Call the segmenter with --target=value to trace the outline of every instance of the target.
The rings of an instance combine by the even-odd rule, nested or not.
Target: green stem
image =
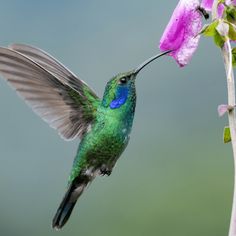
[[[214,21],[217,17],[218,13],[217,12],[218,4],[218,0],[214,0],[212,8],[212,21]]]
[[[229,124],[231,136],[231,140],[233,152],[234,162],[234,187],[233,202],[232,206],[231,219],[229,231],[229,236],[236,236],[236,119],[235,110],[233,110],[235,109],[229,110],[228,115]],[[222,53],[224,60],[225,67],[227,78],[228,99],[228,105],[234,107],[235,103],[235,86],[234,75],[232,67],[232,56],[231,47],[229,39],[228,39],[222,49]]]

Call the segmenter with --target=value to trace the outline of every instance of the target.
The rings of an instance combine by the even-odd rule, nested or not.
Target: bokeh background
[[[81,198],[70,220],[63,230],[58,232],[51,229],[51,221],[64,193],[69,173],[79,141],[64,142],[55,131],[34,114],[4,81],[0,79],[0,235],[7,236],[95,235],[100,236],[157,236],[220,236],[227,235],[232,197],[233,185],[233,163],[231,145],[223,145],[222,138],[223,127],[227,124],[227,117],[219,118],[217,114],[217,105],[227,102],[225,75],[220,51],[215,47],[210,39],[202,38],[199,47],[190,64],[181,70],[171,58],[165,57],[153,63],[140,73],[137,83],[138,100],[135,119],[130,144],[118,162],[111,177],[98,177]],[[158,52],[158,42],[178,0],[163,2],[152,0],[147,1],[131,0],[108,0],[92,1],[72,0],[68,1],[0,0],[0,43],[3,47],[14,42],[31,44],[46,50],[62,62],[90,85],[102,96],[106,81],[119,72],[130,70],[149,57]]]

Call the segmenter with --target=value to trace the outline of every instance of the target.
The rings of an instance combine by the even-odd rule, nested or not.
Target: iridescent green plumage
[[[135,81],[134,79],[128,79],[128,82],[124,85],[120,84],[120,78],[124,77],[128,78],[134,75],[129,72],[128,73],[119,75],[113,78],[107,85],[105,90],[103,99],[98,106],[94,123],[90,126],[90,131],[85,135],[81,141],[75,161],[73,166],[72,173],[70,177],[70,182],[76,178],[81,171],[85,173],[89,168],[92,173],[103,169],[110,173],[116,161],[127,145],[129,140],[129,137],[132,126],[134,115],[136,102]],[[122,106],[116,109],[111,109],[109,105],[114,100],[116,96],[115,92],[119,86],[127,87],[128,91],[128,98]]]
[[[136,100],[135,79],[138,73],[142,68],[162,55],[154,56],[142,64],[135,70],[125,73],[119,74],[110,80],[106,86],[103,98],[100,100],[90,87],[83,81],[79,79],[64,66],[48,54],[41,50],[27,45],[16,44],[6,48],[0,48],[0,73],[35,112],[39,115],[65,139],[69,140],[79,137],[81,141],[77,152],[69,179],[69,185],[66,193],[59,207],[53,220],[53,227],[57,229],[61,228],[68,220],[77,200],[84,190],[87,185],[98,175],[110,175],[117,160],[127,146],[133,122]]]

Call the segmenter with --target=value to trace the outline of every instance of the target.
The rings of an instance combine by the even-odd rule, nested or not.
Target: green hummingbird
[[[170,51],[154,56],[147,60],[135,69],[115,76],[107,83],[104,94],[101,100],[88,85],[71,72],[63,65],[51,56],[40,49],[31,46],[20,44],[14,44],[6,48],[0,46],[0,73],[33,110],[45,121],[53,128],[57,130],[61,137],[67,140],[72,140],[78,137],[81,139],[69,179],[68,187],[65,195],[53,219],[52,226],[56,229],[62,228],[69,218],[76,203],[87,185],[98,175],[110,175],[116,162],[128,144],[132,127],[136,103],[136,98],[135,79],[139,72],[149,63]]]

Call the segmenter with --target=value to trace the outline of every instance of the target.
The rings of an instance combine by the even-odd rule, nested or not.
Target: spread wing
[[[82,138],[87,131],[88,127],[92,124],[96,116],[97,107],[100,101],[94,92],[81,80],[80,80],[66,68],[52,57],[40,50],[26,45],[12,45],[10,49],[0,47],[0,73],[26,102],[36,113],[52,127],[57,130],[61,137],[67,140],[71,140],[77,137]]]

